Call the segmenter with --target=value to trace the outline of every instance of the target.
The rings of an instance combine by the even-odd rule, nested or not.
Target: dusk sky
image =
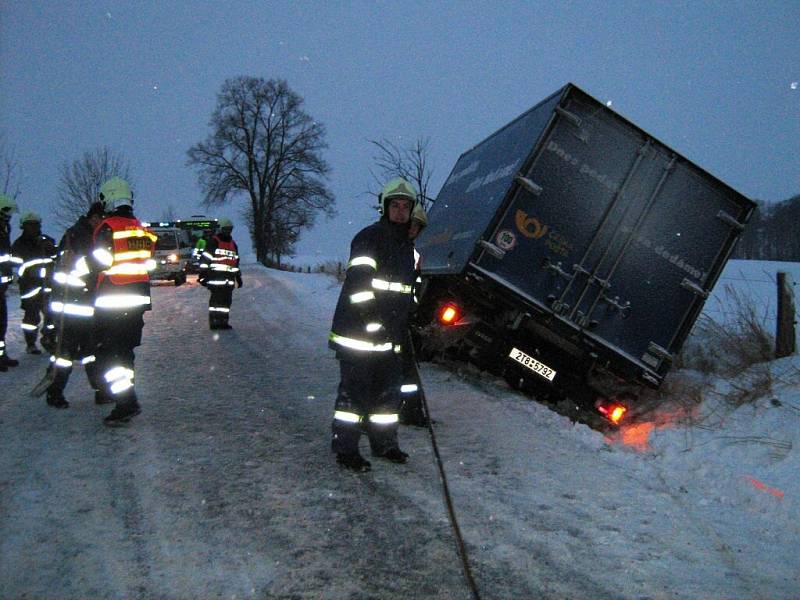
[[[186,165],[186,150],[209,135],[208,122],[224,79],[240,75],[286,79],[293,90],[305,98],[305,110],[327,128],[327,158],[339,216],[305,233],[297,249],[302,257],[345,257],[353,234],[376,218],[367,190],[376,189],[369,172],[374,152],[368,140],[386,138],[401,146],[428,137],[434,172],[431,189],[435,197],[459,154],[570,81],[750,198],[779,202],[800,193],[800,1],[717,1],[453,2],[328,2],[0,1],[0,131],[16,156],[22,181],[20,206],[43,214],[45,233],[61,236],[52,216],[61,165],[105,145],[128,158],[135,186],[137,215],[144,220],[162,218],[170,205],[178,217],[201,213],[235,218],[235,234],[244,250],[250,242],[239,213],[246,207],[244,198],[225,208],[203,209],[196,171]]]

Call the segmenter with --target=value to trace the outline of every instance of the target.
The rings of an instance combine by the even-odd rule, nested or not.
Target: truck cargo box
[[[658,386],[688,334],[754,208],[754,203],[572,84],[568,84],[459,157],[429,213],[429,224],[417,242],[428,287],[440,295],[444,286],[429,284],[444,281],[454,289],[504,298],[498,310],[515,307],[533,331],[561,346],[573,345],[619,375]]]

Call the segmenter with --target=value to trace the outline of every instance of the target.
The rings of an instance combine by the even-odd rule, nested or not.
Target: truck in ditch
[[[568,84],[460,156],[429,211],[429,224],[416,243],[422,258],[422,292],[414,330],[421,359],[443,352],[468,359],[545,399],[566,403],[575,410],[602,414],[614,423],[633,405],[643,385],[658,389],[680,350],[755,207],[753,202],[572,84]]]

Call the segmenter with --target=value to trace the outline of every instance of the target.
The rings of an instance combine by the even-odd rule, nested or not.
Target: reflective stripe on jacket
[[[145,228],[129,211],[127,214],[115,214],[102,221],[95,230],[92,256],[95,265],[101,267],[97,279],[97,290],[94,302],[95,307],[106,309],[128,309],[140,307],[147,309],[150,305],[149,282],[149,271],[156,267],[153,257],[157,236]]]
[[[392,352],[401,352],[410,310],[413,303],[413,285],[415,278],[413,245],[408,238],[407,226],[390,223],[386,217],[358,233],[353,240],[345,279],[338,301],[329,338],[329,346],[345,357],[376,356]]]

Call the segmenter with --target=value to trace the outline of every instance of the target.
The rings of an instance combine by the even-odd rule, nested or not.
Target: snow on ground
[[[107,408],[93,405],[82,372],[76,370],[68,391],[71,409],[59,412],[25,395],[43,372],[46,359],[22,355],[20,368],[0,374],[0,586],[2,598],[468,598],[426,430],[403,427],[399,439],[412,458],[402,467],[374,459],[372,472],[360,476],[338,470],[329,453],[329,427],[339,370],[325,341],[340,284],[328,275],[286,273],[247,265],[244,288],[235,292],[231,331],[210,332],[206,324],[207,291],[195,285],[154,287],[155,310],[146,316],[145,341],[137,355],[137,386],[145,410],[126,430],[108,430],[99,423]],[[797,446],[800,436],[800,359],[793,357],[769,364],[776,385],[756,402],[732,409],[710,392],[691,426],[679,426],[665,417],[647,436],[607,436],[569,420],[468,367],[454,372],[428,363],[421,369],[439,445],[475,577],[483,598],[632,599],[800,599],[800,467]],[[9,349],[17,355],[21,346],[17,297],[12,295]],[[742,268],[748,280],[773,264],[733,261],[719,284]],[[722,393],[728,382],[714,380],[711,389]]]

